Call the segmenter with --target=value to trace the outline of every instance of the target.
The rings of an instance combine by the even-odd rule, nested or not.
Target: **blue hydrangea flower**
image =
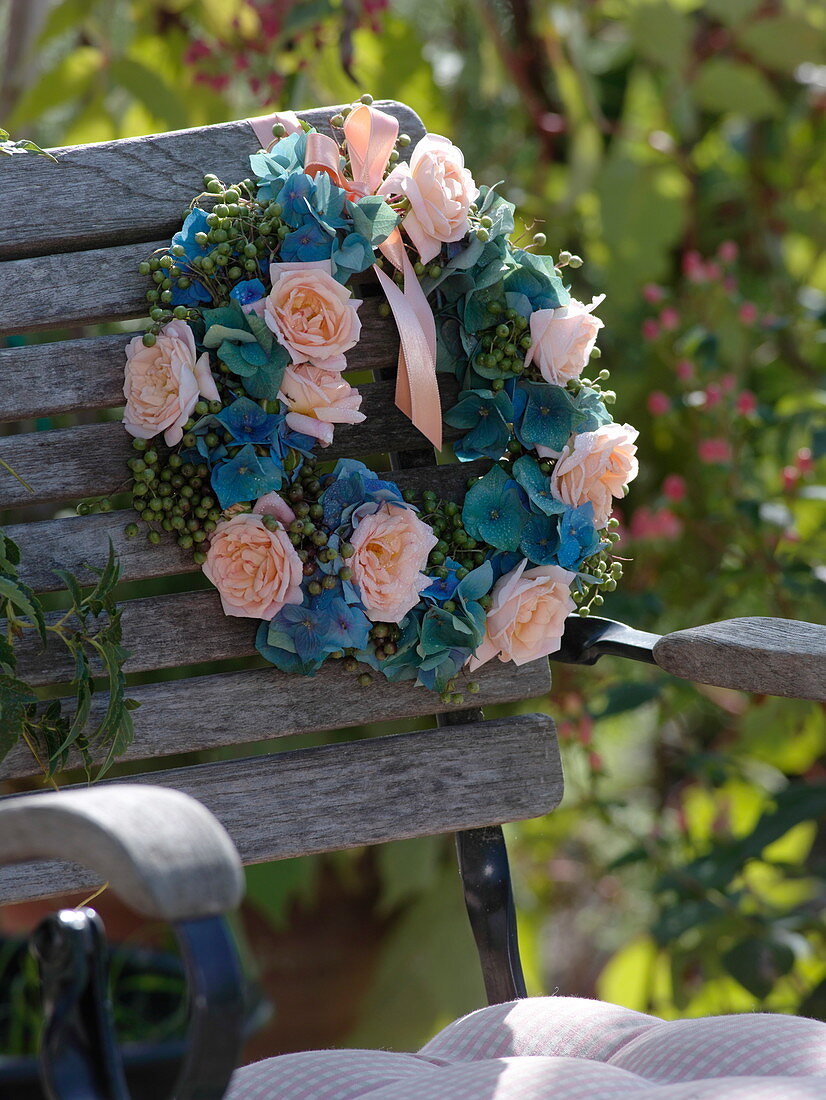
[[[290,262],[307,262],[331,258],[333,243],[333,238],[326,232],[314,220],[307,220],[283,239],[279,256],[280,260]]]
[[[531,515],[523,505],[520,495],[521,491],[516,481],[508,476],[500,466],[496,465],[467,491],[463,507],[462,517],[465,528],[472,537],[500,550],[513,551],[519,547],[523,528]]]
[[[369,241],[358,233],[350,233],[342,240],[335,238],[332,250],[333,273],[335,278],[341,283],[345,283],[352,274],[364,271],[374,263],[375,259],[373,248]]]
[[[443,569],[447,570],[447,576],[443,578],[439,577],[432,578],[432,584],[421,592],[421,598],[440,604],[452,598],[455,591],[459,584],[460,578],[456,575],[462,566],[449,556],[444,563]]]
[[[312,196],[308,198],[308,215],[317,221],[322,228],[332,235],[339,229],[344,229],[350,226],[350,220],[343,216],[346,200],[346,194],[344,190],[336,185],[328,174],[320,173],[315,178],[314,182],[315,186]]]
[[[372,623],[361,608],[347,602],[333,591],[322,591],[322,595],[313,599],[314,606],[326,612],[329,617],[328,643],[332,652],[339,649],[352,648],[359,650],[367,646]]]
[[[514,415],[514,432],[523,446],[530,448],[540,445],[555,451],[561,451],[570,436],[586,418],[584,413],[577,409],[567,391],[561,387],[549,384],[521,381],[516,384],[513,397]]]
[[[393,502],[407,507],[398,486],[382,479],[361,462],[353,459],[341,459],[336,465],[319,499],[324,511],[323,518],[325,526],[331,530],[348,526],[354,511],[365,503],[380,504],[386,502]]]
[[[559,517],[555,515],[538,514],[531,517],[523,530],[520,546],[523,554],[535,565],[548,565],[557,563],[557,555],[559,544]]]
[[[254,154],[249,158],[251,168],[259,182],[257,196],[260,200],[275,199],[286,177],[297,171],[303,171],[307,140],[307,134],[303,132],[289,135],[279,140],[271,151]]]
[[[579,569],[583,561],[597,552],[601,544],[594,522],[593,506],[590,501],[583,504],[574,508],[567,508],[558,521],[559,546],[557,552],[557,559],[560,566],[575,571]]]
[[[190,271],[193,258],[205,256],[210,248],[199,245],[195,238],[196,232],[208,232],[207,213],[199,207],[195,207],[186,218],[181,229],[172,238],[171,246],[182,246],[185,250],[185,256],[175,257],[176,265],[186,272]],[[172,305],[196,306],[200,303],[212,301],[212,294],[199,282],[193,278],[188,288],[182,289],[177,284],[177,279],[172,279]]]
[[[303,224],[310,211],[310,207],[315,191],[315,185],[312,179],[301,170],[288,176],[284,179],[276,199],[282,208],[281,216],[288,226],[294,228]]]
[[[260,496],[281,487],[283,480],[283,468],[270,457],[257,455],[253,444],[245,444],[235,456],[219,463],[212,468],[211,483],[221,508],[225,509],[236,503],[255,500]]]
[[[268,644],[289,652],[294,652],[304,664],[315,668],[320,667],[327,655],[340,647],[331,643],[331,633],[333,629],[333,619],[328,607],[314,605],[306,601],[299,605],[285,605],[271,621],[267,635]]]
[[[505,289],[508,294],[521,295],[529,300],[532,310],[555,308],[570,304],[570,296],[565,287],[551,257],[545,254],[532,253],[521,249],[513,249],[511,253],[512,267],[505,279]]]
[[[541,472],[538,461],[532,456],[523,454],[513,465],[514,477],[527,494],[532,506],[548,516],[562,513],[567,506],[554,498],[551,492],[551,485],[550,478]]]
[[[468,429],[467,434],[454,445],[454,453],[462,462],[484,457],[498,459],[503,455],[510,437],[510,423],[513,418],[513,407],[510,397],[504,390],[494,393],[488,389],[474,389],[463,392],[460,402],[443,415],[447,424],[462,429]]]
[[[294,650],[287,650],[270,643],[269,638],[270,623],[263,621],[259,626],[256,635],[256,648],[260,655],[280,670],[287,673],[314,676],[320,664],[303,661]]]
[[[240,444],[270,445],[283,419],[283,415],[266,413],[258,403],[241,395],[215,415],[214,419],[231,435],[234,442]]]
[[[230,292],[230,297],[238,302],[243,306],[261,300],[266,294],[266,290],[262,281],[257,278],[253,278],[237,283]]]

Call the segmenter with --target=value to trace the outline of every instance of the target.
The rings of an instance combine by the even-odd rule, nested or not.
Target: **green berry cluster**
[[[136,454],[127,462],[133,477],[132,492],[132,506],[141,521],[148,527],[147,540],[154,545],[160,544],[163,532],[173,534],[182,550],[192,551],[195,564],[202,564],[207,559],[203,546],[221,518],[222,512],[211,490],[208,467],[205,463],[186,461],[178,451],[162,451],[157,443],[135,438],[133,445]],[[220,411],[220,402],[199,402],[205,406],[200,416],[212,411]],[[140,531],[139,524],[134,522],[125,527],[127,537],[136,537]],[[191,420],[186,426],[188,430],[195,424]]]
[[[608,520],[606,532],[602,536],[612,545],[582,563],[581,572],[594,578],[592,584],[577,580],[572,589],[572,596],[579,615],[587,616],[602,605],[604,601],[603,592],[611,592],[615,590],[623,574],[623,563],[613,557],[612,548],[621,539],[618,531],[619,521],[613,517]]]
[[[255,181],[248,179],[228,187],[213,174],[204,176],[205,191],[195,200],[196,204],[214,203],[206,217],[207,229],[196,234],[195,240],[207,252],[188,260],[183,245],[174,245],[139,263],[138,271],[151,280],[146,295],[152,323],[143,340],[145,346],[153,346],[160,328],[172,319],[196,319],[199,311],[182,306],[173,306],[173,284],[183,290],[195,280],[208,289],[216,305],[225,302],[233,285],[243,278],[253,277],[260,271],[260,262],[273,254],[291,229],[281,220],[281,205],[273,200],[257,200]]]
[[[491,387],[495,392],[503,389],[505,377],[522,375],[525,369],[524,359],[531,344],[531,338],[528,332],[528,320],[511,308],[507,308],[502,302],[495,300],[488,303],[487,310],[497,322],[482,333],[474,362],[485,371],[500,371],[502,376],[493,378]]]
[[[448,556],[460,564],[458,575],[460,579],[483,562],[485,552],[483,546],[468,534],[464,527],[460,506],[453,500],[439,500],[433,491],[426,489],[421,498],[421,517],[432,529],[438,540],[428,558],[428,568],[434,575],[444,578],[447,574],[444,564]],[[412,502],[416,495],[407,491],[403,494],[407,500]],[[490,605],[486,596],[481,602],[484,608]],[[447,611],[453,610],[447,603]]]

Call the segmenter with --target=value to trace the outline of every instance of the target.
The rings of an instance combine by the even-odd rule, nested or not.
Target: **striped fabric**
[[[416,1054],[397,1054],[384,1051],[333,1050],[285,1055],[242,1068],[235,1074],[226,1100],[443,1100],[786,1100],[824,1100],[826,1096],[826,1024],[796,1017],[755,1014],[669,1022],[619,1007],[577,998],[550,997],[529,999],[478,1010],[448,1026]]]

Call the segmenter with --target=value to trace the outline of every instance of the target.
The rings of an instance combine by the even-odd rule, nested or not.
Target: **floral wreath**
[[[612,506],[637,472],[636,429],[612,422],[606,369],[591,380],[582,377],[603,323],[593,315],[601,296],[587,306],[570,297],[562,271],[583,261],[564,251],[557,262],[530,249],[546,244],[540,232],[526,248],[511,241],[515,208],[491,187],[477,187],[459,149],[441,135],[425,134],[404,164],[399,153],[412,142],[365,96],[331,119],[332,137],[314,130],[291,112],[275,115],[272,143],[249,158],[254,177],[229,187],[211,174],[170,245],[141,263],[153,326],[126,347],[124,428],[134,437],[130,466],[134,507],[155,545],[167,534],[196,560],[219,593],[225,614],[259,619],[256,649],[281,671],[313,675],[327,659],[342,660],[367,685],[376,671],[391,681],[413,680],[458,704],[479,686],[466,676],[493,656],[519,665],[556,651],[569,613],[587,614],[621,576]],[[443,420],[463,433],[452,449],[459,460],[490,459],[489,471],[470,480],[462,503],[399,489],[390,476],[351,459],[323,461],[337,425],[362,423],[361,394],[345,379],[346,355],[360,339],[359,301],[348,284],[372,267],[401,334],[396,403],[438,448],[442,442],[436,371],[456,375],[461,392]]]

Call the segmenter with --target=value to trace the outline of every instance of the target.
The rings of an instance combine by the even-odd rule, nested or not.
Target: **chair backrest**
[[[131,652],[126,672],[148,674],[128,693],[142,704],[134,714],[136,735],[125,759],[149,760],[315,731],[453,710],[425,689],[376,681],[367,689],[343,668],[326,665],[316,678],[286,675],[262,664],[254,652],[255,621],[224,617],[215,590],[192,589],[198,566],[169,539],[158,547],[124,536],[127,510],[78,517],[66,508],[82,497],[117,493],[131,448],[115,410],[121,403],[126,334],[91,335],[87,326],[142,317],[147,307],[138,262],[168,242],[207,170],[228,181],[245,178],[258,143],[250,123],[241,121],[187,131],[60,150],[56,167],[28,157],[9,158],[1,169],[5,214],[0,227],[0,332],[7,338],[0,354],[0,456],[34,491],[0,468],[0,505],[8,531],[23,549],[23,579],[41,593],[62,588],[55,567],[81,572],[85,563],[103,565],[111,537],[129,587],[123,615],[124,644]],[[479,713],[465,712],[438,729],[151,772],[150,781],[194,794],[219,816],[248,862],[508,821],[547,813],[561,799],[561,776],[551,720],[536,714],[483,722]],[[363,397],[364,425],[340,428],[325,457],[356,456],[395,467],[401,487],[432,488],[447,499],[461,493],[475,465],[436,465],[433,451],[392,402],[398,339],[392,319],[380,316],[377,284],[364,282],[363,338],[349,359]],[[546,660],[519,668],[493,661],[479,671],[479,705],[542,696],[551,685]],[[85,887],[92,879],[79,868],[42,864],[0,869],[0,902]],[[29,647],[20,674],[36,685],[66,685],[73,672],[64,652]],[[36,772],[29,751],[19,745],[0,765],[0,783]],[[400,103],[383,103],[415,142],[425,131],[417,115]],[[333,108],[303,114],[312,124],[327,131]],[[204,675],[200,664],[231,661],[231,670]],[[42,331],[42,342],[17,343],[7,337]],[[164,594],[154,594],[161,578],[174,578]]]

